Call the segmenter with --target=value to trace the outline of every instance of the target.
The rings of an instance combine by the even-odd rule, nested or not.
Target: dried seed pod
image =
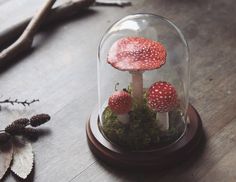
[[[0,133],[0,145],[7,143],[11,137],[8,133]]]
[[[34,127],[36,127],[45,123],[50,120],[50,116],[47,114],[40,114],[36,115],[30,118],[30,125]]]
[[[20,123],[13,123],[9,125],[5,128],[5,132],[6,132],[12,135],[16,135],[21,134],[22,131],[25,127],[25,125]]]
[[[31,139],[37,139],[39,134],[38,130],[33,128],[24,128],[23,132],[22,130],[22,135],[23,135],[28,138]]]
[[[14,123],[11,124],[19,125],[23,125],[25,128],[29,123],[29,119],[25,118],[21,118],[19,119],[18,119],[12,122]]]

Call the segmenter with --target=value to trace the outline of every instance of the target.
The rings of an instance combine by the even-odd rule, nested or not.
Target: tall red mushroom
[[[148,106],[152,109],[158,112],[157,117],[157,119],[159,119],[160,128],[165,131],[169,129],[169,116],[168,112],[172,110],[176,105],[177,99],[177,94],[175,88],[169,83],[164,81],[160,81],[155,83],[149,88],[149,89],[147,93],[147,98]]]
[[[132,101],[131,97],[129,93],[125,91],[116,91],[109,97],[108,104],[109,108],[117,115],[118,119],[121,123],[126,124],[128,122],[129,118],[128,114],[127,114],[131,109],[132,105]]]
[[[161,67],[165,63],[166,57],[166,49],[161,43],[141,37],[126,37],[118,40],[112,45],[109,51],[107,61],[110,64],[115,68],[122,71],[129,71],[132,75],[132,93],[134,98],[138,104],[141,104],[143,99],[143,79],[142,75],[144,71],[156,69]]]

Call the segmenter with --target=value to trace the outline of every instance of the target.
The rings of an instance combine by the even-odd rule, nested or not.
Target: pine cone
[[[30,125],[34,127],[36,127],[45,123],[50,120],[50,116],[47,114],[40,114],[36,115],[32,117],[31,117],[30,121]]]
[[[11,124],[20,125],[24,125],[25,128],[29,123],[29,119],[25,118],[21,118],[19,119],[18,119],[12,122],[14,123]]]
[[[7,142],[11,137],[9,134],[5,133],[0,133],[0,145],[7,143]]]
[[[12,135],[16,135],[21,134],[22,130],[25,128],[25,124],[19,123],[15,123],[13,122],[12,124],[8,125],[5,129],[6,132]]]
[[[23,132],[22,130],[22,135],[23,135],[31,139],[37,139],[38,138],[38,134],[39,134],[38,130],[33,128],[24,128]]]

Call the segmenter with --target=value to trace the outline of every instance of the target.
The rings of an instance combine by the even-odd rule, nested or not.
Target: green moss
[[[158,125],[158,120],[156,120],[156,113],[145,107],[139,109],[135,109],[129,113],[129,119],[130,119],[129,123],[125,125],[119,122],[116,115],[107,107],[103,113],[103,126],[102,128],[105,135],[111,142],[131,150],[135,150],[146,149],[156,147],[160,147],[164,146],[173,142],[180,137],[184,130],[184,124],[182,121],[178,120],[175,122],[170,123],[170,129],[165,132],[160,131]],[[176,114],[180,114],[177,112],[171,112],[169,117],[176,117]]]
[[[181,112],[177,109],[169,113],[170,123],[170,129],[165,132],[160,131],[158,123],[159,122],[156,118],[156,113],[148,108],[146,102],[146,95],[144,94],[143,106],[138,108],[134,101],[132,111],[128,113],[129,117],[129,121],[128,124],[123,124],[119,122],[116,115],[111,111],[109,107],[104,110],[103,115],[102,130],[105,135],[111,142],[126,148],[130,150],[138,150],[151,148],[160,147],[167,145],[173,142],[180,137],[184,130],[185,126],[182,119]],[[131,92],[131,91],[128,87],[128,91]]]
[[[152,112],[146,108],[138,109],[134,110],[129,113],[130,120],[128,124],[126,125],[123,124],[119,122],[115,114],[107,107],[104,112],[103,115],[103,131],[107,138],[113,142],[119,145],[125,146],[130,149],[140,149],[144,148],[152,143],[156,143],[160,141],[158,135],[159,131],[157,123],[158,121],[155,120],[155,113]]]

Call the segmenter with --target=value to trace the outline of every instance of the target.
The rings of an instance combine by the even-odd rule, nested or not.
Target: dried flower
[[[21,118],[19,119],[18,119],[12,122],[14,123],[11,124],[18,125],[23,125],[25,128],[29,123],[29,119],[25,118]]]
[[[2,140],[3,142],[9,137],[16,135],[22,135],[28,137],[34,138],[38,137],[38,132],[36,129],[30,128],[26,128],[26,126],[30,125],[34,127],[36,127],[50,120],[50,116],[47,114],[40,114],[33,116],[30,120],[26,118],[21,118],[14,121],[4,129],[5,133],[0,133],[2,138],[0,138],[0,145]]]
[[[37,115],[36,115],[30,118],[30,125],[34,127],[36,127],[40,125],[45,123],[50,120],[50,116],[47,114],[39,114]]]
[[[25,125],[21,123],[15,123],[13,122],[12,124],[8,125],[5,129],[6,132],[12,135],[16,135],[20,134],[25,127]]]
[[[9,134],[4,132],[5,133],[0,133],[0,145],[5,144],[11,137]]]

